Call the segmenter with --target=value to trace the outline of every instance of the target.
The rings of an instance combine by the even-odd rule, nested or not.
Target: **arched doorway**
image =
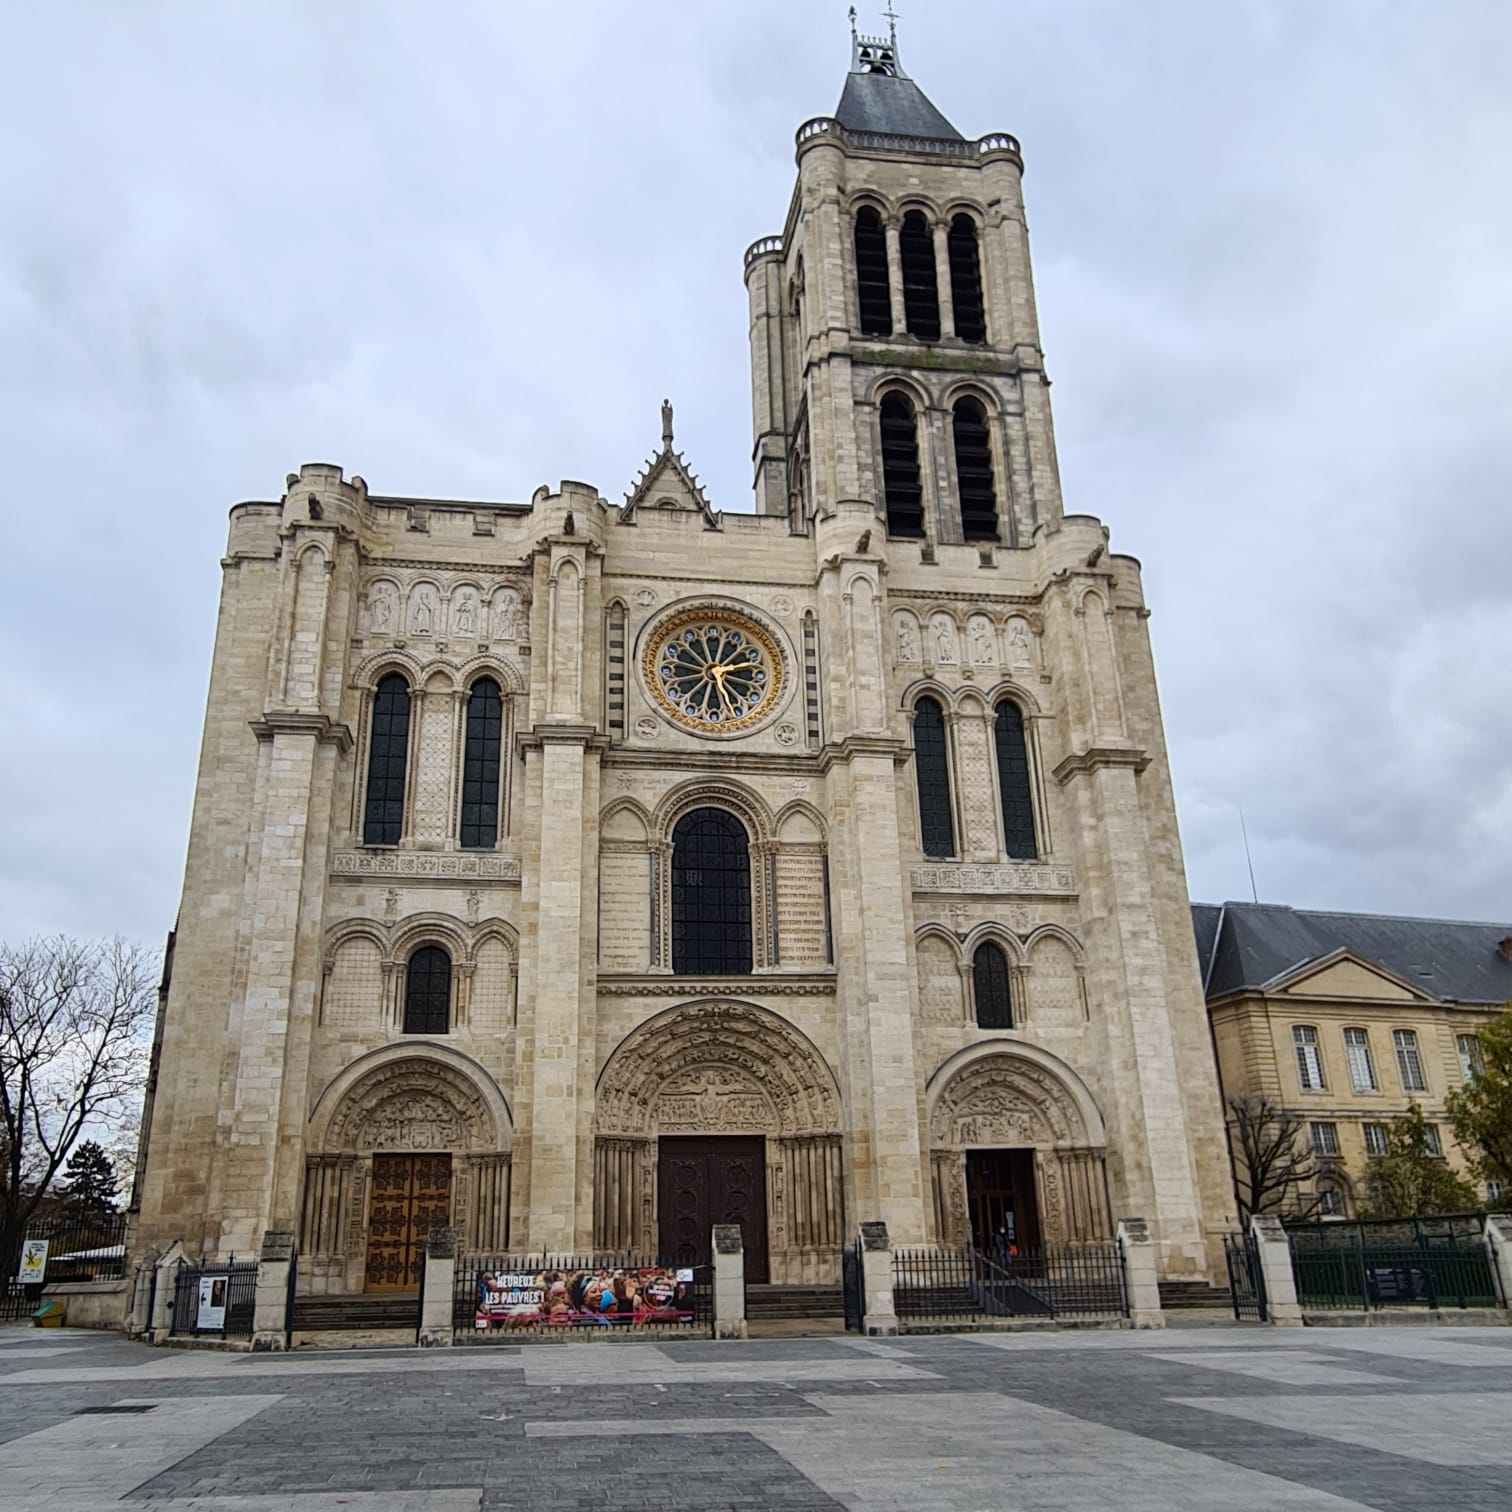
[[[317,1293],[417,1290],[425,1237],[431,1227],[455,1227],[469,1250],[498,1250],[508,1246],[510,1115],[493,1079],[471,1059],[444,1046],[392,1046],[362,1057],[337,1076],[317,1100],[310,1120],[300,1234],[299,1290]]]
[[[1015,1041],[987,1041],[953,1055],[931,1077],[928,1090],[934,1227],[942,1246],[1024,1250],[1082,1242],[1107,1241],[1112,1232],[1105,1177],[1106,1138],[1102,1118],[1086,1086],[1071,1068],[1049,1053]]]
[[[714,1000],[670,1009],[636,1028],[611,1055],[598,1080],[595,1111],[594,1240],[597,1249],[660,1252],[665,1242],[688,1240],[701,1250],[712,1222],[739,1221],[746,1236],[746,1273],[749,1281],[836,1281],[844,1232],[839,1094],[832,1072],[814,1045],[784,1018],[754,1004]]]

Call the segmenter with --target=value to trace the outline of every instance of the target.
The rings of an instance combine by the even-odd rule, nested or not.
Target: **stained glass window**
[[[497,843],[498,831],[503,712],[500,687],[493,679],[485,678],[473,684],[468,700],[463,768],[459,841],[462,848],[492,848]]]
[[[446,950],[435,946],[425,946],[415,951],[409,960],[406,974],[404,1032],[412,1034],[443,1034],[448,1033],[451,989],[452,961]]]
[[[919,699],[915,707],[913,724],[916,777],[918,788],[922,850],[927,857],[942,858],[954,855],[954,838],[948,757],[943,713],[937,701],[928,697]]]
[[[411,699],[406,679],[398,674],[389,674],[380,681],[374,696],[364,819],[363,840],[365,845],[397,845],[403,830]]]
[[[1033,860],[1038,856],[1034,819],[1034,810],[1023,717],[1018,704],[1006,699],[996,705],[994,736],[1006,853],[1010,858]]]
[[[738,818],[723,809],[704,808],[687,813],[674,827],[672,869],[672,947],[674,972],[683,974],[746,975],[752,971],[752,903],[748,835]]]
[[[1004,952],[996,943],[986,942],[978,947],[973,958],[973,990],[977,1025],[985,1029],[1004,1029],[1013,1027],[1009,966]]]

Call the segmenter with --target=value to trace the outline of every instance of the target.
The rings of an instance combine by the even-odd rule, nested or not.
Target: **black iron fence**
[[[1268,1314],[1263,1273],[1260,1262],[1258,1241],[1253,1234],[1237,1233],[1224,1236],[1224,1248],[1233,1310],[1236,1320],[1267,1322]]]
[[[6,1281],[4,1288],[0,1293],[0,1321],[10,1321],[29,1317],[41,1301],[43,1288],[39,1285],[24,1284],[12,1278]]]
[[[457,1260],[453,1293],[453,1331],[457,1341],[519,1341],[523,1338],[579,1339],[704,1337],[713,1335],[713,1265],[626,1254],[592,1254],[579,1256],[468,1255]]]
[[[175,1335],[194,1335],[227,1338],[250,1338],[253,1332],[258,1264],[255,1260],[236,1261],[234,1257],[226,1262],[181,1263],[176,1274],[172,1331]]]
[[[1050,1248],[994,1260],[980,1251],[895,1250],[893,1258],[894,1306],[901,1328],[921,1329],[937,1326],[978,1326],[1015,1318],[1113,1320],[1129,1315],[1121,1251],[1117,1243]]]
[[[45,1241],[48,1245],[45,1273],[46,1284],[121,1279],[125,1275],[126,1215],[113,1213],[67,1213],[31,1222],[26,1233],[26,1241]]]
[[[1462,1308],[1504,1305],[1484,1241],[1484,1214],[1466,1214],[1432,1218],[1287,1225],[1298,1301],[1304,1309],[1367,1310],[1394,1307]]]

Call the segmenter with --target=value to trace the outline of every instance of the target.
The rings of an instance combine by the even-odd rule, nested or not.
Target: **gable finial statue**
[[[669,399],[664,399],[661,406],[663,451],[671,452],[673,444],[673,407]]]

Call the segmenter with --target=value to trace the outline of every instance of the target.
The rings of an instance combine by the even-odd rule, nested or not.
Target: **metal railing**
[[[457,1341],[518,1341],[523,1338],[594,1339],[632,1335],[638,1339],[712,1336],[713,1330],[713,1265],[623,1253],[573,1256],[467,1255],[458,1258],[453,1285],[453,1332]]]
[[[27,1228],[26,1240],[45,1240],[48,1245],[46,1280],[47,1284],[119,1279],[125,1275],[125,1247],[127,1216],[123,1213],[98,1213],[72,1212],[33,1221]]]
[[[1241,1232],[1224,1236],[1224,1248],[1233,1312],[1236,1320],[1264,1322],[1268,1320],[1268,1310],[1258,1244],[1254,1235]]]
[[[1391,1307],[1463,1308],[1503,1306],[1497,1275],[1484,1245],[1484,1215],[1470,1214],[1432,1218],[1287,1225],[1298,1301],[1303,1308],[1331,1310],[1373,1310]]]
[[[176,1273],[172,1333],[225,1338],[250,1338],[253,1332],[258,1265],[255,1260],[236,1261],[234,1257],[223,1263],[205,1262],[195,1265],[181,1263]]]
[[[902,1327],[985,1324],[1014,1318],[1065,1319],[1116,1319],[1129,1315],[1121,1251],[1117,1243],[1052,1248],[994,1259],[973,1248],[961,1251],[896,1250],[893,1259],[894,1308]]]

